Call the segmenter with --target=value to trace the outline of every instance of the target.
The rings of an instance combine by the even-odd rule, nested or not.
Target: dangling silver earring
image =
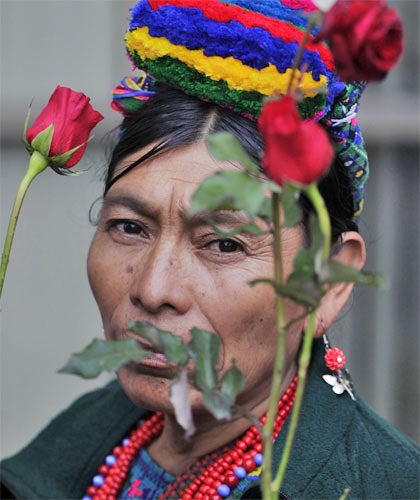
[[[353,386],[351,381],[349,372],[345,367],[346,357],[343,351],[336,347],[331,347],[329,340],[326,334],[324,334],[323,338],[325,350],[325,354],[324,359],[327,367],[331,370],[332,374],[327,374],[323,375],[323,379],[331,386],[334,393],[340,395],[346,390],[352,399],[352,400],[356,400],[352,390]],[[322,319],[319,323],[323,324]]]

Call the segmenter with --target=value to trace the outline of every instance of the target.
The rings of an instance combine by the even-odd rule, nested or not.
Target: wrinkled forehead
[[[237,161],[220,161],[214,158],[209,151],[207,142],[203,140],[191,145],[183,146],[162,151],[155,154],[153,151],[156,145],[152,144],[125,157],[116,165],[111,178],[117,184],[124,180],[128,182],[139,182],[150,184],[157,188],[163,188],[169,183],[178,183],[185,186],[197,186],[206,178],[219,171],[245,168]],[[262,178],[266,177],[261,173]]]
[[[146,148],[128,156],[118,164],[114,175],[119,176],[117,180],[106,193],[104,200],[105,207],[125,207],[131,210],[156,219],[164,217],[164,213],[178,216],[186,222],[197,224],[210,219],[216,223],[231,225],[251,223],[251,219],[244,211],[234,210],[204,210],[194,215],[190,213],[191,203],[195,192],[203,181],[218,172],[225,170],[235,170],[244,168],[238,163],[216,160],[208,151],[205,141],[199,143],[165,152],[149,159],[131,169],[131,165],[147,152]]]
[[[200,184],[207,178],[218,171],[242,168],[240,164],[216,160],[208,151],[205,141],[192,145],[166,151],[143,161],[138,165],[134,165],[137,161],[150,151],[153,145],[129,155],[118,164],[113,175],[115,181],[105,195],[105,201],[123,197],[140,198],[150,204],[164,201],[172,204],[179,210],[187,212],[190,206],[192,197]]]

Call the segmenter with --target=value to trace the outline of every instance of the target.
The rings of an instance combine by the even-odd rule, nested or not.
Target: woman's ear
[[[317,324],[315,336],[320,337],[330,328],[348,301],[355,283],[338,283],[330,287],[323,298],[317,312]],[[346,232],[341,235],[341,243],[338,243],[338,250],[333,254],[332,259],[345,265],[353,267],[359,270],[363,268],[366,258],[366,250],[364,241],[358,232]]]

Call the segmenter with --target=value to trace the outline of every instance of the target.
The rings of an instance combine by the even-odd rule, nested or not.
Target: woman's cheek
[[[103,233],[98,229],[94,236],[89,249],[87,261],[87,269],[89,282],[93,292],[100,286],[100,282],[104,277],[103,269],[106,268],[107,252],[106,247],[107,247]]]
[[[120,274],[119,267],[119,262],[106,239],[106,235],[98,230],[97,230],[91,244],[88,255],[87,264],[87,270],[88,278],[91,289],[100,311],[105,329],[116,300],[120,294],[119,289],[126,280],[117,279],[117,275]]]
[[[258,347],[269,342],[271,338],[271,332],[275,331],[275,302],[274,293],[271,287],[265,284],[258,284],[251,287],[248,280],[238,288],[235,287],[230,295],[229,300],[224,294],[224,300],[219,300],[219,309],[217,330],[220,334],[223,345],[228,352],[235,350],[240,346]]]

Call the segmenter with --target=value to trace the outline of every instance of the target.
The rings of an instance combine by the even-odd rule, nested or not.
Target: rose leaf
[[[249,282],[253,286],[259,283],[266,283],[272,285],[278,295],[290,298],[295,302],[310,308],[313,308],[317,306],[324,293],[321,287],[316,285],[313,280],[302,280],[294,282],[289,282],[285,284],[279,284],[270,279],[263,278]]]
[[[211,390],[207,390],[203,392],[203,401],[206,407],[215,418],[219,420],[224,419],[231,419],[231,414],[230,405],[224,395],[216,391]]]
[[[383,276],[373,273],[365,271],[360,271],[354,267],[348,266],[336,261],[331,261],[324,264],[319,274],[321,281],[324,283],[332,284],[346,282],[353,282],[360,285],[373,287],[383,289],[387,287],[387,281]]]
[[[117,341],[110,341],[99,339],[94,339],[86,348],[79,352],[72,354],[66,365],[58,371],[63,373],[79,375],[83,378],[94,378],[104,371],[114,372],[129,361],[140,361],[150,353],[143,349],[136,340],[132,339]]]
[[[195,327],[191,329],[191,339],[187,346],[189,354],[193,361],[195,366],[195,383],[198,389],[205,391],[210,390],[215,388],[217,383],[217,373],[216,366],[218,358],[220,346],[220,342],[217,336],[213,333]]]
[[[202,182],[194,194],[190,211],[191,215],[205,211],[232,210],[243,210],[253,217],[257,215],[265,197],[265,190],[264,183],[260,180],[251,176],[246,172],[241,170],[225,170],[213,174]]]
[[[184,344],[182,338],[168,331],[162,330],[145,321],[135,322],[131,320],[128,324],[128,329],[132,332],[147,340],[156,348],[164,354],[168,361],[178,364],[182,366],[186,365],[188,361],[188,353],[187,348]]]
[[[223,376],[221,386],[221,392],[230,404],[234,404],[238,393],[244,387],[245,383],[245,378],[241,371],[237,368],[236,363],[234,358],[232,361],[232,366]]]

